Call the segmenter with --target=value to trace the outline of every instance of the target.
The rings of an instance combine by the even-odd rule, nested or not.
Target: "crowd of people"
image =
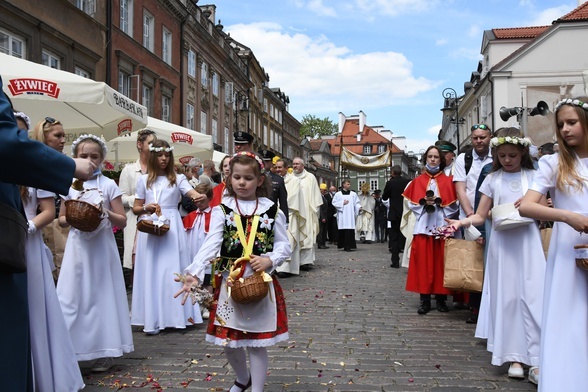
[[[15,171],[2,171],[0,179],[0,229],[6,254],[0,261],[0,303],[13,322],[0,325],[5,350],[0,355],[0,367],[12,391],[78,391],[84,387],[78,361],[93,361],[92,372],[103,372],[113,367],[114,359],[134,350],[131,325],[141,327],[146,335],[155,335],[167,328],[181,329],[207,321],[206,341],[222,347],[236,378],[230,392],[263,391],[268,369],[268,347],[289,338],[285,299],[278,279],[293,276],[312,269],[320,251],[332,245],[350,253],[358,244],[387,243],[393,268],[408,267],[406,290],[419,294],[418,314],[468,307],[471,311],[466,322],[476,324],[475,336],[486,340],[493,366],[509,363],[508,377],[526,378],[544,391],[581,391],[588,387],[581,377],[561,377],[588,369],[588,356],[581,350],[588,345],[585,297],[588,281],[573,259],[586,258],[588,219],[583,202],[588,174],[588,98],[565,99],[555,107],[556,142],[541,146],[536,155],[531,141],[515,128],[502,128],[493,133],[485,123],[471,127],[471,148],[458,154],[454,144],[441,139],[426,149],[422,157],[423,173],[411,180],[403,177],[400,166],[393,166],[383,192],[364,183],[355,192],[349,179],[343,179],[339,187],[318,182],[300,157],[289,162],[266,150],[252,151],[253,136],[241,131],[234,133],[236,155],[224,157],[217,170],[213,161],[193,159],[184,167],[176,167],[172,147],[149,129],[140,130],[137,139],[138,160],[123,169],[118,184],[100,172],[108,149],[101,137],[82,135],[72,143],[72,159],[63,154],[65,135],[61,122],[48,116],[33,127],[26,114],[13,109],[0,87],[0,136],[3,162],[17,165]],[[485,276],[480,293],[454,292],[443,285],[446,237],[469,237],[485,247]],[[83,200],[99,210],[99,218],[91,230],[75,222],[72,202]],[[132,271],[130,310],[120,257],[113,234],[114,226],[124,230],[123,268]],[[539,228],[547,223],[554,228],[546,257]],[[244,284],[258,291],[255,300],[238,296]],[[43,235],[61,238],[49,250],[44,243]],[[199,293],[202,288],[213,299],[205,301]],[[562,334],[561,325],[572,326]]]

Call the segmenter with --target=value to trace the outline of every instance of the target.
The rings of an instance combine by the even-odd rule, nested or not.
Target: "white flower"
[[[260,228],[264,229],[265,228],[269,230],[271,230],[271,226],[274,221],[274,219],[269,218],[267,214],[264,214],[261,218],[260,220],[261,222]]]
[[[228,226],[232,226],[237,227],[234,217],[234,212],[231,211],[229,215],[227,216],[226,217],[226,225]]]

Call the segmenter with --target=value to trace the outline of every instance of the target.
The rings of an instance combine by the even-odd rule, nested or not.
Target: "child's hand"
[[[264,271],[273,266],[273,264],[270,258],[255,255],[251,255],[250,257],[250,261],[249,262],[253,270],[257,272],[262,271]]]
[[[193,288],[199,287],[198,279],[193,276],[189,274],[178,276],[173,279],[177,282],[181,282],[183,278],[183,286],[174,296],[174,299],[183,294],[181,304],[184,305]]]
[[[585,216],[581,214],[572,212],[571,211],[567,211],[569,215],[567,221],[567,223],[577,231],[581,233],[588,233],[588,217]]]
[[[456,231],[460,228],[462,227],[461,221],[459,220],[454,220],[446,218],[444,219],[447,223],[447,229],[451,231],[452,233]]]
[[[519,208],[522,200],[523,200],[523,197],[520,198],[514,202],[514,204],[515,208]]]

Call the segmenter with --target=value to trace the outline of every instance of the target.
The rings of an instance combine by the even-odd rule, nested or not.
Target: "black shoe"
[[[391,268],[398,268],[400,267],[399,262],[392,262],[390,265]]]
[[[305,271],[310,271],[311,267],[311,265],[310,264],[300,265],[300,270]]]
[[[472,314],[466,321],[467,324],[477,324],[478,316],[477,314]]]
[[[318,246],[318,249],[329,249],[329,247],[327,246]]]
[[[422,315],[423,314],[427,314],[431,309],[431,302],[429,301],[423,301],[422,300],[421,305],[418,309],[417,313]]]
[[[449,309],[445,301],[437,301],[437,310],[440,312],[449,312]]]
[[[277,272],[276,274],[279,278],[284,279],[282,278],[286,278],[290,275],[288,273],[284,272]]]

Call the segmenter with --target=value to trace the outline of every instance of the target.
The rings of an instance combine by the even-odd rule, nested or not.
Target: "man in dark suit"
[[[329,201],[327,197],[328,193],[327,186],[325,183],[321,183],[319,187],[322,195],[323,203],[319,208],[319,232],[317,236],[317,241],[318,249],[326,249],[330,248],[326,245],[328,226],[327,221],[328,216],[329,205]]]
[[[272,193],[269,198],[281,209],[285,216],[287,224],[289,224],[289,213],[287,201],[288,199],[288,195],[285,186],[284,179],[279,175],[271,172],[270,169],[272,165],[272,161],[276,154],[268,150],[259,150],[258,153],[264,162],[265,172],[272,185]]]
[[[402,194],[410,181],[402,176],[402,171],[400,165],[394,165],[391,170],[391,179],[386,183],[382,197],[383,200],[390,200],[389,204],[388,219],[391,223],[389,235],[389,249],[391,253],[391,267],[395,268],[399,268],[400,264],[400,251],[404,249],[405,239],[400,230],[400,226],[403,210],[403,198]]]
[[[74,175],[81,179],[88,179],[96,168],[89,160],[81,159],[74,160],[39,142],[28,139],[27,131],[18,129],[11,105],[2,88],[2,80],[0,76],[0,163],[3,168],[0,173],[0,215],[13,214],[22,221],[22,232],[27,230],[18,184],[42,189],[61,194],[67,194]],[[0,266],[0,311],[5,315],[4,322],[0,323],[0,377],[5,391],[33,391],[29,327],[27,289],[27,272],[14,273]],[[3,244],[0,256],[7,258],[9,254],[15,254],[25,246],[24,242],[12,241],[11,233],[2,233]],[[8,228],[7,218],[0,218],[0,226]]]

